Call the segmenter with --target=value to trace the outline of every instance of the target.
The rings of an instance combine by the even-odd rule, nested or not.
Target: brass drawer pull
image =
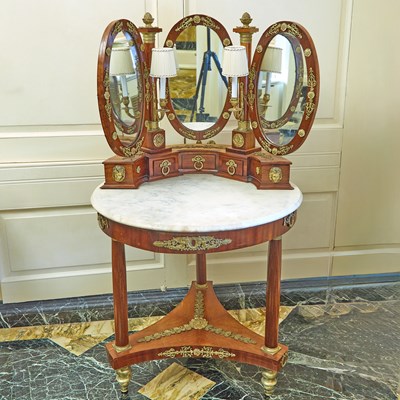
[[[235,175],[236,171],[237,165],[233,159],[226,161],[227,169],[228,174],[232,176]]]
[[[163,176],[167,176],[170,172],[170,170],[171,162],[168,160],[163,160],[160,164],[161,172]]]
[[[193,165],[196,170],[199,171],[203,169],[204,167],[205,158],[200,155],[196,155],[196,156],[192,158]]]

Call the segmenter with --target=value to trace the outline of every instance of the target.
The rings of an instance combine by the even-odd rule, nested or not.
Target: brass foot
[[[116,378],[120,386],[121,392],[122,393],[128,393],[128,388],[131,377],[131,368],[130,366],[126,366],[116,370]]]
[[[265,393],[267,396],[271,396],[273,394],[275,387],[277,383],[277,371],[267,370],[266,370],[262,372],[262,377],[261,382],[264,388]]]

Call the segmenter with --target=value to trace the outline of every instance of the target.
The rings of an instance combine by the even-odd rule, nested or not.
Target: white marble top
[[[96,188],[91,199],[93,207],[101,214],[111,220],[130,226],[153,230],[161,230],[175,232],[206,232],[231,230],[251,227],[271,222],[284,217],[297,209],[302,201],[302,193],[295,185],[293,190],[259,190],[251,183],[246,183],[206,174],[196,175],[188,174],[181,176],[143,184],[137,189],[106,189]]]

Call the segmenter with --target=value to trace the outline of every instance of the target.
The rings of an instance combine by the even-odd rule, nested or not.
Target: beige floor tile
[[[230,314],[246,327],[263,336],[265,332],[265,308],[255,308],[253,309],[249,309],[233,310],[229,311]],[[279,323],[281,323],[290,313],[295,307],[281,306],[279,316]]]
[[[204,395],[214,384],[216,383],[176,363],[173,363],[167,368],[139,390],[140,393],[152,400],[185,400],[189,399],[194,400],[201,399]]]

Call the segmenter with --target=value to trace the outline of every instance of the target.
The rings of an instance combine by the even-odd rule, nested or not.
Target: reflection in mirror
[[[288,144],[295,136],[301,122],[304,110],[305,96],[307,86],[303,86],[308,80],[303,78],[305,61],[300,44],[292,38],[292,44],[284,35],[276,35],[267,48],[263,57],[260,70],[258,92],[258,110],[263,131],[270,141],[278,146]]]
[[[185,127],[198,131],[208,129],[217,121],[221,114],[225,104],[227,93],[227,80],[221,73],[221,67],[220,60],[222,59],[223,45],[217,33],[207,27],[198,25],[189,27],[183,30],[177,38],[175,43],[177,71],[177,76],[169,79],[169,87],[172,104],[177,116]]]
[[[139,60],[136,48],[133,43],[131,36],[127,32],[118,34],[114,41],[110,58],[110,93],[114,119],[114,124],[118,135],[121,141],[125,141],[132,142],[136,137],[138,133],[138,120],[141,115],[140,111],[141,103],[141,82],[138,65]]]

